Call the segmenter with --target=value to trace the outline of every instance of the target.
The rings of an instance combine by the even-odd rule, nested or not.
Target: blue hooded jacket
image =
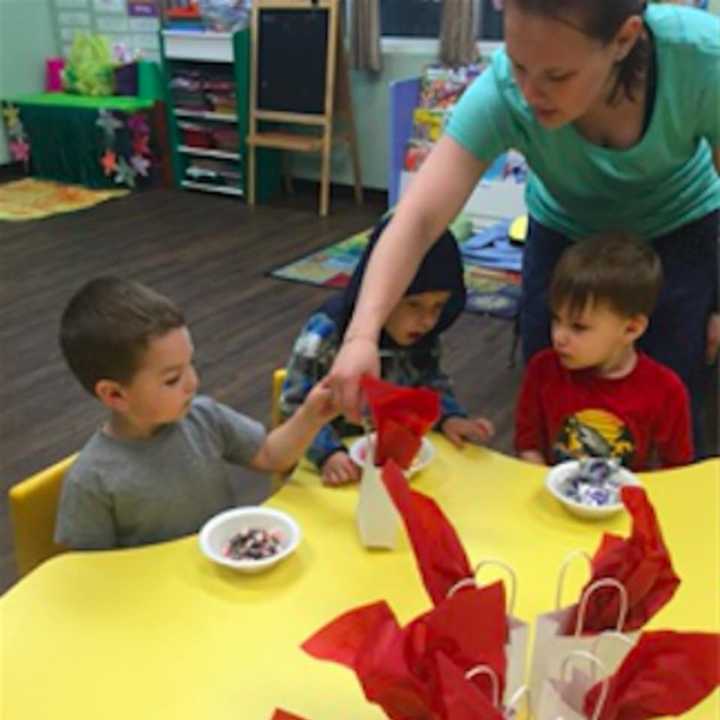
[[[450,291],[450,296],[434,328],[411,346],[399,346],[385,331],[381,333],[379,345],[382,378],[398,385],[416,387],[431,387],[441,394],[442,413],[438,428],[447,417],[466,415],[454,397],[450,380],[440,367],[441,346],[440,335],[454,323],[465,306],[466,292],[462,259],[454,235],[447,229],[431,247],[422,260],[404,296],[436,291]],[[298,336],[286,367],[287,373],[280,400],[282,413],[288,417],[300,406],[313,386],[329,372],[355,308],[367,265],[379,238],[390,219],[386,219],[375,228],[346,288],[328,300],[310,317]],[[333,452],[346,450],[341,438],[362,433],[362,429],[340,417],[321,429],[306,454],[319,468]]]

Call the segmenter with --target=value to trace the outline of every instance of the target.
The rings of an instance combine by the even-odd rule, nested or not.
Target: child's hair
[[[655,306],[662,283],[662,268],[660,260],[650,244],[622,233],[610,233],[577,242],[564,252],[554,271],[549,293],[550,307],[555,311],[567,307],[571,314],[580,314],[588,304],[606,303],[616,312],[625,317],[640,315],[650,316]]]
[[[78,290],[68,303],[61,318],[59,340],[63,355],[70,369],[85,389],[94,396],[98,380],[108,379],[125,384],[131,381],[140,366],[149,341],[186,324],[182,311],[168,298],[139,283],[105,275],[92,280]]]
[[[634,15],[642,16],[647,4],[645,0],[568,0],[510,0],[524,12],[551,18],[569,25],[605,45],[612,40],[628,18]],[[616,102],[621,89],[629,100],[634,100],[634,93],[641,84],[649,63],[650,49],[648,41],[640,35],[631,50],[624,59],[619,62],[616,82],[610,95],[610,102]]]

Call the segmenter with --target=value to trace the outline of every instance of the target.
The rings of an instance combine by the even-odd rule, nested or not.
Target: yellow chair
[[[280,400],[282,388],[287,373],[285,368],[280,368],[273,371],[272,382],[272,394],[271,417],[271,427],[276,427],[281,423],[283,419],[280,407]]]
[[[527,237],[528,225],[528,215],[522,215],[515,218],[511,223],[508,232],[509,239],[516,243],[524,243]]]
[[[58,505],[64,477],[66,472],[78,455],[74,454],[11,487],[9,493],[10,516],[14,534],[15,554],[18,572],[21,577],[47,559],[65,551],[65,548],[55,543],[53,539]]]

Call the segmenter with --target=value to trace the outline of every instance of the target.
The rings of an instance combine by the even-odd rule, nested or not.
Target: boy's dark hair
[[[606,303],[616,312],[625,317],[640,315],[650,316],[655,306],[662,283],[662,267],[659,258],[649,243],[641,241],[623,233],[611,233],[597,236],[577,242],[565,251],[555,269],[551,283],[549,294],[550,307],[555,311],[566,307],[571,314],[580,314],[588,303]]]
[[[98,380],[108,379],[125,384],[131,381],[139,367],[150,340],[186,324],[182,311],[168,298],[139,283],[105,275],[92,280],[78,290],[68,303],[61,318],[59,340],[63,355],[70,369],[85,389],[94,396]]]
[[[643,16],[647,4],[645,0],[565,0],[511,0],[523,11],[551,18],[569,25],[605,45],[612,40],[628,18],[634,15]],[[626,57],[618,63],[616,80],[608,100],[613,103],[619,100],[621,91],[632,102],[635,98],[635,92],[641,85],[648,67],[651,49],[648,40],[640,36]]]

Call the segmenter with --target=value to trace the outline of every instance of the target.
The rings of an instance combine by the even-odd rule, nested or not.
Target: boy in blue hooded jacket
[[[381,377],[400,386],[429,387],[439,392],[441,397],[441,416],[436,426],[455,446],[461,448],[466,440],[483,443],[492,436],[494,429],[491,422],[484,418],[469,418],[454,396],[450,377],[442,370],[440,335],[454,323],[464,307],[466,298],[462,261],[455,237],[447,229],[425,255],[406,293],[393,310],[384,326],[380,341]],[[375,228],[346,289],[323,304],[308,320],[296,340],[287,367],[287,376],[281,392],[280,407],[284,416],[291,415],[311,390],[329,371],[340,347],[359,294],[365,270],[378,238],[389,219]],[[328,485],[340,485],[359,480],[361,471],[350,458],[341,438],[362,433],[362,429],[340,417],[321,428],[307,451],[307,457],[321,470],[323,482]]]

